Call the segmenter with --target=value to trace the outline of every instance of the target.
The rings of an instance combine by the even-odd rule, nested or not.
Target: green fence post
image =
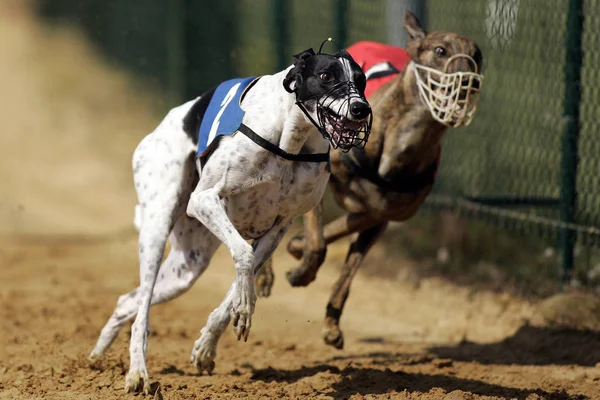
[[[343,48],[347,47],[348,27],[348,13],[349,7],[348,0],[336,0],[334,4],[335,8],[334,12],[336,24],[336,28],[334,40]]]
[[[583,0],[569,0],[566,31],[565,93],[563,115],[565,123],[562,142],[560,210],[561,221],[574,224],[577,192],[577,175],[579,124],[581,89],[581,73],[583,54],[582,50],[583,14]],[[563,227],[559,233],[559,242],[562,258],[562,274],[563,284],[571,280],[574,261],[574,250],[576,235],[574,231]]]
[[[394,0],[387,0],[385,9],[386,15],[388,43],[403,47],[404,47],[409,37],[401,22],[406,12],[410,11],[415,14],[421,23],[421,24],[427,31],[427,22],[426,18],[427,12],[427,0],[406,0],[402,1]]]
[[[181,103],[185,95],[186,76],[185,57],[185,27],[186,15],[185,10],[186,4],[186,0],[171,0],[168,5],[167,26],[167,87],[168,109]]]
[[[292,63],[288,54],[286,48],[288,41],[287,16],[289,15],[288,10],[288,0],[273,0],[273,24],[274,28],[273,32],[275,49],[276,53],[277,69],[282,70]]]

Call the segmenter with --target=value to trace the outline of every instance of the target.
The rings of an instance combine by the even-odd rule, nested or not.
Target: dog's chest
[[[268,165],[258,178],[254,178],[249,174],[249,186],[238,193],[225,197],[225,205],[229,218],[241,235],[247,239],[260,237],[272,227],[276,220],[281,218],[292,219],[307,212],[317,204],[323,195],[329,176],[324,163],[292,162],[276,158],[269,161]]]
[[[340,198],[343,207],[352,212],[365,212],[382,219],[394,221],[403,221],[411,217],[419,208],[431,190],[431,186],[426,187],[411,193],[402,193],[390,191],[382,191],[374,184],[364,179],[359,178],[350,183],[349,190],[341,196],[337,194],[336,199]]]

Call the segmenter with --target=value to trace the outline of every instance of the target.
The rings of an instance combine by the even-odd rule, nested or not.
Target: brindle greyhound
[[[337,203],[349,213],[323,227],[322,214],[322,203],[304,216],[304,234],[299,234],[288,243],[288,251],[303,262],[298,268],[288,271],[287,278],[292,286],[305,286],[314,280],[325,257],[327,245],[343,237],[358,232],[357,236],[352,242],[340,276],[334,287],[327,307],[323,333],[324,342],[341,350],[344,342],[339,322],[352,280],[369,249],[391,221],[404,221],[415,214],[432,189],[441,149],[441,140],[448,127],[468,126],[475,111],[481,82],[482,53],[471,38],[448,32],[425,33],[414,14],[407,12],[402,23],[410,36],[405,50],[410,59],[401,73],[395,72],[394,77],[375,91],[368,99],[373,108],[374,120],[370,138],[364,150],[354,149],[348,153],[337,151],[331,153],[331,174],[329,186]],[[264,296],[269,296],[274,274],[268,261],[257,277],[258,294]],[[347,49],[365,70],[368,78],[381,77],[382,65],[372,66],[373,72],[366,70],[360,56],[352,51],[359,43]]]

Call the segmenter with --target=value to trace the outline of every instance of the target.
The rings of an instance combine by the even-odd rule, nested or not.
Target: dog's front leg
[[[236,270],[236,274],[229,313],[233,321],[234,331],[239,341],[243,337],[247,341],[251,325],[251,319],[254,309],[256,298],[253,279],[254,253],[252,246],[246,242],[229,219],[219,188],[215,187],[192,193],[187,209],[187,214],[197,219],[228,247],[232,256]]]
[[[373,227],[369,228],[359,233],[358,237],[351,244],[346,260],[339,277],[333,288],[326,310],[326,316],[322,335],[326,344],[342,349],[344,344],[343,334],[339,327],[342,312],[349,293],[351,283],[363,260],[369,250],[376,241],[385,230],[388,224],[387,222],[383,222]]]
[[[202,329],[200,338],[195,341],[191,356],[191,361],[198,369],[202,373],[205,369],[210,375],[215,367],[214,359],[216,358],[218,340],[226,328],[230,321],[231,310],[237,288],[237,281],[234,281],[223,301],[209,316],[207,323]],[[253,244],[254,254],[254,264],[253,269],[255,273],[259,270],[263,263],[267,261],[272,255],[291,224],[291,220],[281,220],[276,223],[266,234],[259,239],[255,240]]]

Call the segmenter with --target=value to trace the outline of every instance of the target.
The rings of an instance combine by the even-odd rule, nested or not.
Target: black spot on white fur
[[[193,143],[197,145],[198,141],[198,133],[202,120],[216,89],[216,87],[201,95],[200,99],[195,103],[183,119],[183,127],[184,131],[191,139]]]

